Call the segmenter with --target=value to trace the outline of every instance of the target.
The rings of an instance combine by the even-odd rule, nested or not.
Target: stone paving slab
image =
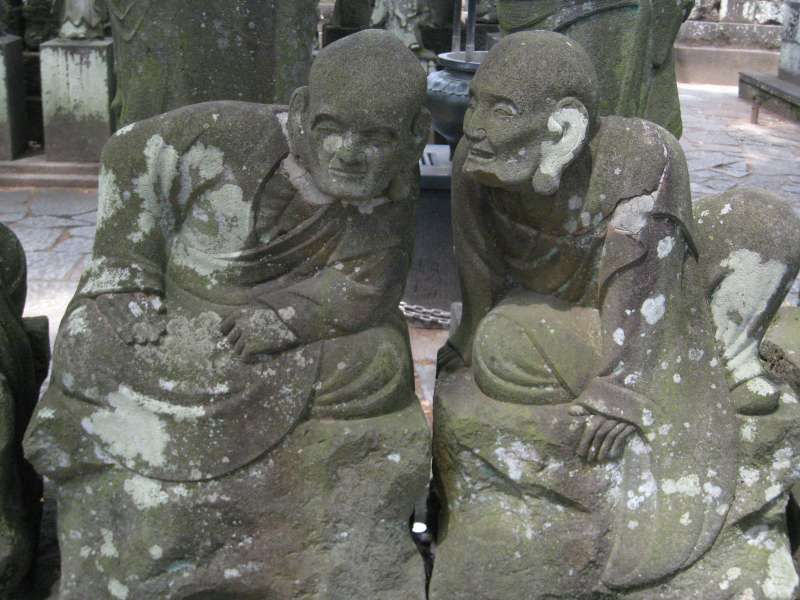
[[[693,180],[692,187],[695,199],[723,192],[736,185],[762,187],[788,199],[800,215],[800,126],[762,110],[759,125],[750,124],[750,105],[738,98],[736,88],[692,85],[681,85],[681,98],[684,114],[684,134],[682,144],[686,152]],[[29,299],[26,312],[30,315],[47,315],[51,320],[51,338],[53,338],[66,306],[71,298],[90,253],[96,219],[96,194],[94,190],[0,189],[0,221],[9,225],[20,236],[28,253],[29,271]],[[429,414],[433,391],[436,352],[448,335],[443,331],[412,328],[411,333],[419,394]]]

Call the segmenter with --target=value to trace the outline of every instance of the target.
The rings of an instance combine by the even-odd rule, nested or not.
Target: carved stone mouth
[[[470,148],[469,157],[474,158],[480,160],[491,160],[495,158],[494,154],[486,150],[474,146]]]
[[[367,174],[367,170],[347,170],[339,168],[333,168],[333,167],[329,169],[331,173],[336,176],[348,178],[353,178],[362,177]]]

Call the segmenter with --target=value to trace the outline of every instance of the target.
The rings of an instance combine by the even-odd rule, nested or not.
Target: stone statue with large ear
[[[323,48],[311,69],[309,86],[296,92],[289,107],[221,101],[191,106],[121,129],[104,149],[97,234],[92,259],[57,337],[52,383],[26,435],[26,456],[57,485],[59,542],[63,558],[59,599],[244,598],[408,600],[424,598],[424,567],[408,528],[415,505],[427,488],[430,470],[429,428],[415,395],[408,331],[398,309],[411,259],[419,159],[429,123],[425,102],[426,75],[414,55],[389,33],[369,29]]]
[[[590,57],[574,40],[552,32],[524,32],[508,36],[491,50],[473,80],[462,140],[454,158],[453,227],[463,298],[463,318],[440,355],[434,410],[435,487],[442,505],[431,600],[688,599],[794,598],[798,582],[786,534],[785,509],[790,488],[800,479],[796,465],[800,436],[798,392],[760,360],[761,341],[800,268],[800,221],[784,201],[764,192],[742,189],[701,201],[693,211],[686,160],[676,139],[662,127],[637,118],[599,117],[599,83]]]
[[[22,318],[26,295],[26,258],[20,242],[11,230],[0,223],[0,450],[0,556],[0,598],[19,598],[22,593],[17,587],[30,569],[36,551],[41,513],[42,481],[23,457],[22,438],[38,399],[39,389],[47,375],[50,354],[47,318]]]

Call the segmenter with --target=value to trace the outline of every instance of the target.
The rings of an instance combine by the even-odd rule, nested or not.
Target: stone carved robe
[[[542,209],[522,204],[512,193],[482,190],[465,176],[455,180],[454,234],[464,297],[464,317],[449,345],[475,369],[477,381],[489,396],[512,403],[542,402],[540,424],[545,430],[558,406],[576,399],[592,412],[637,425],[643,437],[627,449],[622,465],[619,502],[615,510],[603,581],[610,588],[628,588],[648,584],[691,565],[708,550],[718,536],[732,502],[735,484],[737,424],[721,365],[708,358],[716,355],[713,322],[706,303],[707,289],[697,257],[687,169],[678,142],[661,128],[643,121],[615,117],[603,119],[600,132],[592,143],[593,176],[584,198],[576,198],[573,218],[554,231],[538,231],[524,225],[523,211]],[[598,354],[581,352],[586,340],[554,337],[558,321],[544,318],[525,322],[532,340],[546,345],[550,368],[548,378],[560,381],[561,392],[546,387],[538,400],[525,400],[529,391],[479,373],[492,371],[492,364],[476,365],[475,360],[491,360],[492,341],[488,358],[476,356],[480,323],[498,303],[512,320],[531,292],[554,301],[553,319],[574,313],[576,320],[589,308],[586,324],[599,322]],[[569,505],[592,507],[596,501],[593,485],[576,486],[571,476],[561,479],[544,471],[533,474],[530,484],[547,489]],[[466,151],[464,141],[454,160],[457,173]],[[499,461],[491,460],[501,472],[516,462]],[[671,532],[668,547],[663,544],[664,531]],[[510,473],[511,480],[520,481],[520,473]],[[587,326],[586,339],[593,335]]]

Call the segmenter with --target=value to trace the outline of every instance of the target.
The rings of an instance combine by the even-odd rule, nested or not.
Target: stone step
[[[11,161],[0,161],[0,175],[17,174],[62,175],[90,175],[96,178],[99,172],[99,163],[52,162],[48,162],[40,155],[23,158]]]
[[[89,189],[96,188],[98,183],[98,176],[89,174],[53,173],[40,173],[0,172],[0,187],[5,188],[74,188]]]

